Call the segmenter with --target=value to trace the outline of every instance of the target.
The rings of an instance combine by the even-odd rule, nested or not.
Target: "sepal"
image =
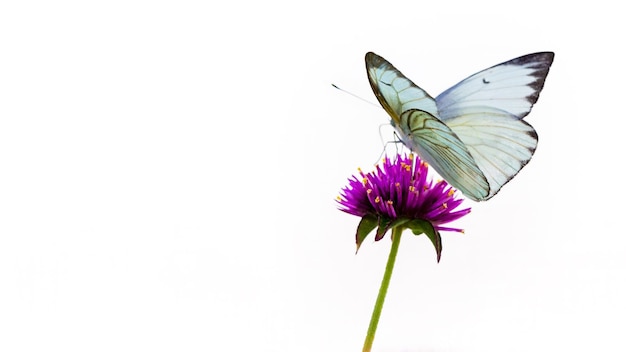
[[[439,262],[441,257],[442,247],[442,240],[439,231],[436,230],[430,222],[423,220],[415,219],[407,222],[406,226],[416,235],[426,234],[426,236],[430,239],[434,246],[437,254],[437,262]]]

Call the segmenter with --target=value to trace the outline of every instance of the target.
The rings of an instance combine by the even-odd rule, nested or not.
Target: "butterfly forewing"
[[[523,56],[497,65],[477,73],[467,78],[440,94],[436,99],[436,103],[439,110],[439,117],[445,122],[450,119],[464,114],[464,109],[478,107],[488,107],[503,110],[521,119],[527,115],[538,98],[543,86],[554,56],[552,52],[541,52]]]
[[[432,116],[437,116],[437,108],[435,100],[423,90],[414,84],[392,65],[381,57],[373,53],[369,52],[365,58],[369,81],[372,88],[379,102],[391,116],[394,123],[398,123],[399,116],[405,111],[412,109],[417,109],[429,112]]]

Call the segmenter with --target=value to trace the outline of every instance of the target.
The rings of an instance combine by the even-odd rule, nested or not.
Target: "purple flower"
[[[464,216],[470,212],[470,208],[456,210],[464,200],[456,198],[456,191],[444,181],[433,182],[428,176],[428,166],[412,153],[407,156],[397,155],[395,162],[385,158],[381,166],[377,166],[375,171],[365,174],[359,169],[360,177],[354,176],[349,180],[349,185],[343,188],[341,193],[337,200],[340,210],[362,218],[358,226],[356,236],[357,250],[367,235],[377,228],[375,241],[382,239],[388,230],[396,228],[400,230],[411,229],[415,235],[426,234],[434,244],[439,262],[441,251],[441,239],[439,231],[450,231],[463,232],[459,229],[441,226]]]

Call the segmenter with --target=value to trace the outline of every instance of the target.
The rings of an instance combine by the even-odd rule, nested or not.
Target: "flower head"
[[[417,235],[424,233],[429,237],[435,246],[439,261],[441,253],[441,238],[439,234],[439,230],[462,232],[461,229],[440,226],[457,219],[469,213],[471,208],[456,210],[464,200],[456,198],[456,191],[444,180],[433,182],[428,176],[428,166],[412,153],[406,156],[398,155],[393,162],[387,158],[383,160],[382,165],[377,166],[375,171],[365,174],[359,169],[360,177],[354,176],[349,180],[349,185],[343,188],[341,193],[337,200],[340,210],[362,218],[356,233],[357,250],[367,235],[378,227],[375,240],[381,240],[387,231],[393,228],[410,229]]]

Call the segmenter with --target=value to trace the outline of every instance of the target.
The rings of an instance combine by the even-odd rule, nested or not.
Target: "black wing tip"
[[[384,58],[372,52],[367,52],[365,56],[365,61],[367,66],[374,66],[376,67],[381,65],[385,63],[390,64]]]
[[[367,52],[365,56],[365,60],[368,61],[372,61],[380,58],[380,56],[372,52]]]
[[[555,53],[548,51],[542,52],[537,52],[524,55],[511,60],[507,63],[516,64],[522,64],[520,65],[531,63],[535,63],[549,67],[552,63],[554,59]]]
[[[537,53],[540,54],[545,57],[545,58],[551,62],[553,62],[555,55],[555,53],[550,51],[546,51],[545,52],[541,52]]]
[[[536,70],[531,75],[535,77],[535,81],[528,85],[534,90],[533,94],[526,97],[527,100],[532,106],[538,101],[539,95],[543,88],[555,55],[554,52],[547,52],[538,52],[525,55],[512,60],[508,63],[519,65],[528,65]]]

